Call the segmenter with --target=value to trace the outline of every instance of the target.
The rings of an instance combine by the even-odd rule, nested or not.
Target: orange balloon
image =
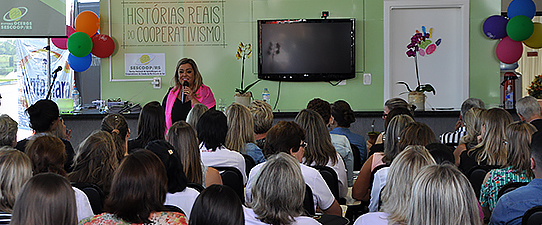
[[[79,13],[75,21],[75,28],[77,32],[83,32],[87,34],[91,37],[95,34],[96,34],[99,29],[100,23],[99,18],[94,12],[90,11],[84,11],[80,13]]]

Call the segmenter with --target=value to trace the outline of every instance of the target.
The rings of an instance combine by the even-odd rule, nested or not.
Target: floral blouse
[[[488,207],[491,212],[493,210],[497,202],[498,193],[501,187],[511,182],[529,182],[533,179],[528,177],[525,171],[518,171],[514,169],[510,166],[500,169],[494,169],[489,172],[489,177],[487,181],[482,185],[479,200],[482,207]]]
[[[175,212],[154,212],[150,214],[149,219],[152,223],[150,224],[163,225],[171,225],[175,224],[186,225],[188,224],[187,219],[184,214]],[[79,222],[79,225],[91,225],[95,224],[106,225],[127,225],[132,223],[126,222],[116,216],[116,215],[108,213],[103,213],[93,217],[89,217],[84,219]]]

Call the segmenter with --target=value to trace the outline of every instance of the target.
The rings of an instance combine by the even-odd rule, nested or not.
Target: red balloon
[[[499,60],[504,63],[507,64],[511,64],[516,62],[521,58],[523,50],[523,47],[522,42],[515,41],[510,38],[508,36],[504,38],[498,43],[496,50],[496,54]]]
[[[52,38],[51,40],[55,46],[61,49],[66,50],[67,50],[67,38]],[[66,25],[67,35],[68,37],[75,32],[75,29],[70,26]]]
[[[102,58],[106,58],[108,57],[114,52],[115,48],[115,44],[113,40],[110,36],[103,34],[97,34],[92,37],[93,47],[91,53],[97,57]]]

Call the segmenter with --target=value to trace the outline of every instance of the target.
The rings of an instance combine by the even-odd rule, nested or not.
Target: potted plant
[[[403,84],[406,86],[408,93],[408,102],[415,107],[415,110],[419,111],[423,111],[425,108],[425,99],[426,97],[425,92],[432,92],[435,96],[436,91],[432,85],[428,83],[426,84],[421,84],[419,75],[418,66],[418,55],[423,56],[433,54],[442,41],[439,39],[434,43],[430,40],[432,33],[432,27],[427,33],[425,27],[426,26],[422,26],[422,32],[417,31],[411,38],[410,42],[407,46],[407,52],[406,50],[407,57],[414,57],[416,77],[417,81],[417,86],[413,91],[410,87],[407,82],[401,81],[397,82],[397,84]]]
[[[252,93],[248,90],[253,86],[261,80],[257,80],[250,84],[245,87],[244,86],[244,75],[245,67],[244,69],[245,61],[245,60],[251,57],[252,49],[251,45],[250,43],[246,44],[244,44],[240,42],[236,55],[237,60],[243,59],[242,60],[242,66],[241,81],[240,88],[236,88],[235,91],[236,92],[234,96],[235,100],[235,102],[243,105],[248,106],[250,103],[252,97]]]
[[[537,99],[538,102],[541,106],[542,108],[542,75],[537,75],[533,80],[527,89],[529,95]]]

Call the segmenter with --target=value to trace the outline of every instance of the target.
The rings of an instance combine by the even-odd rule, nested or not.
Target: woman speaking
[[[215,107],[216,103],[214,96],[210,88],[203,84],[202,77],[194,60],[189,58],[182,58],[177,64],[174,77],[173,76],[174,83],[174,87],[170,88],[164,98],[162,104],[165,110],[166,124],[167,130],[175,121],[185,120],[190,110],[194,104],[201,103],[205,105],[209,108]]]

